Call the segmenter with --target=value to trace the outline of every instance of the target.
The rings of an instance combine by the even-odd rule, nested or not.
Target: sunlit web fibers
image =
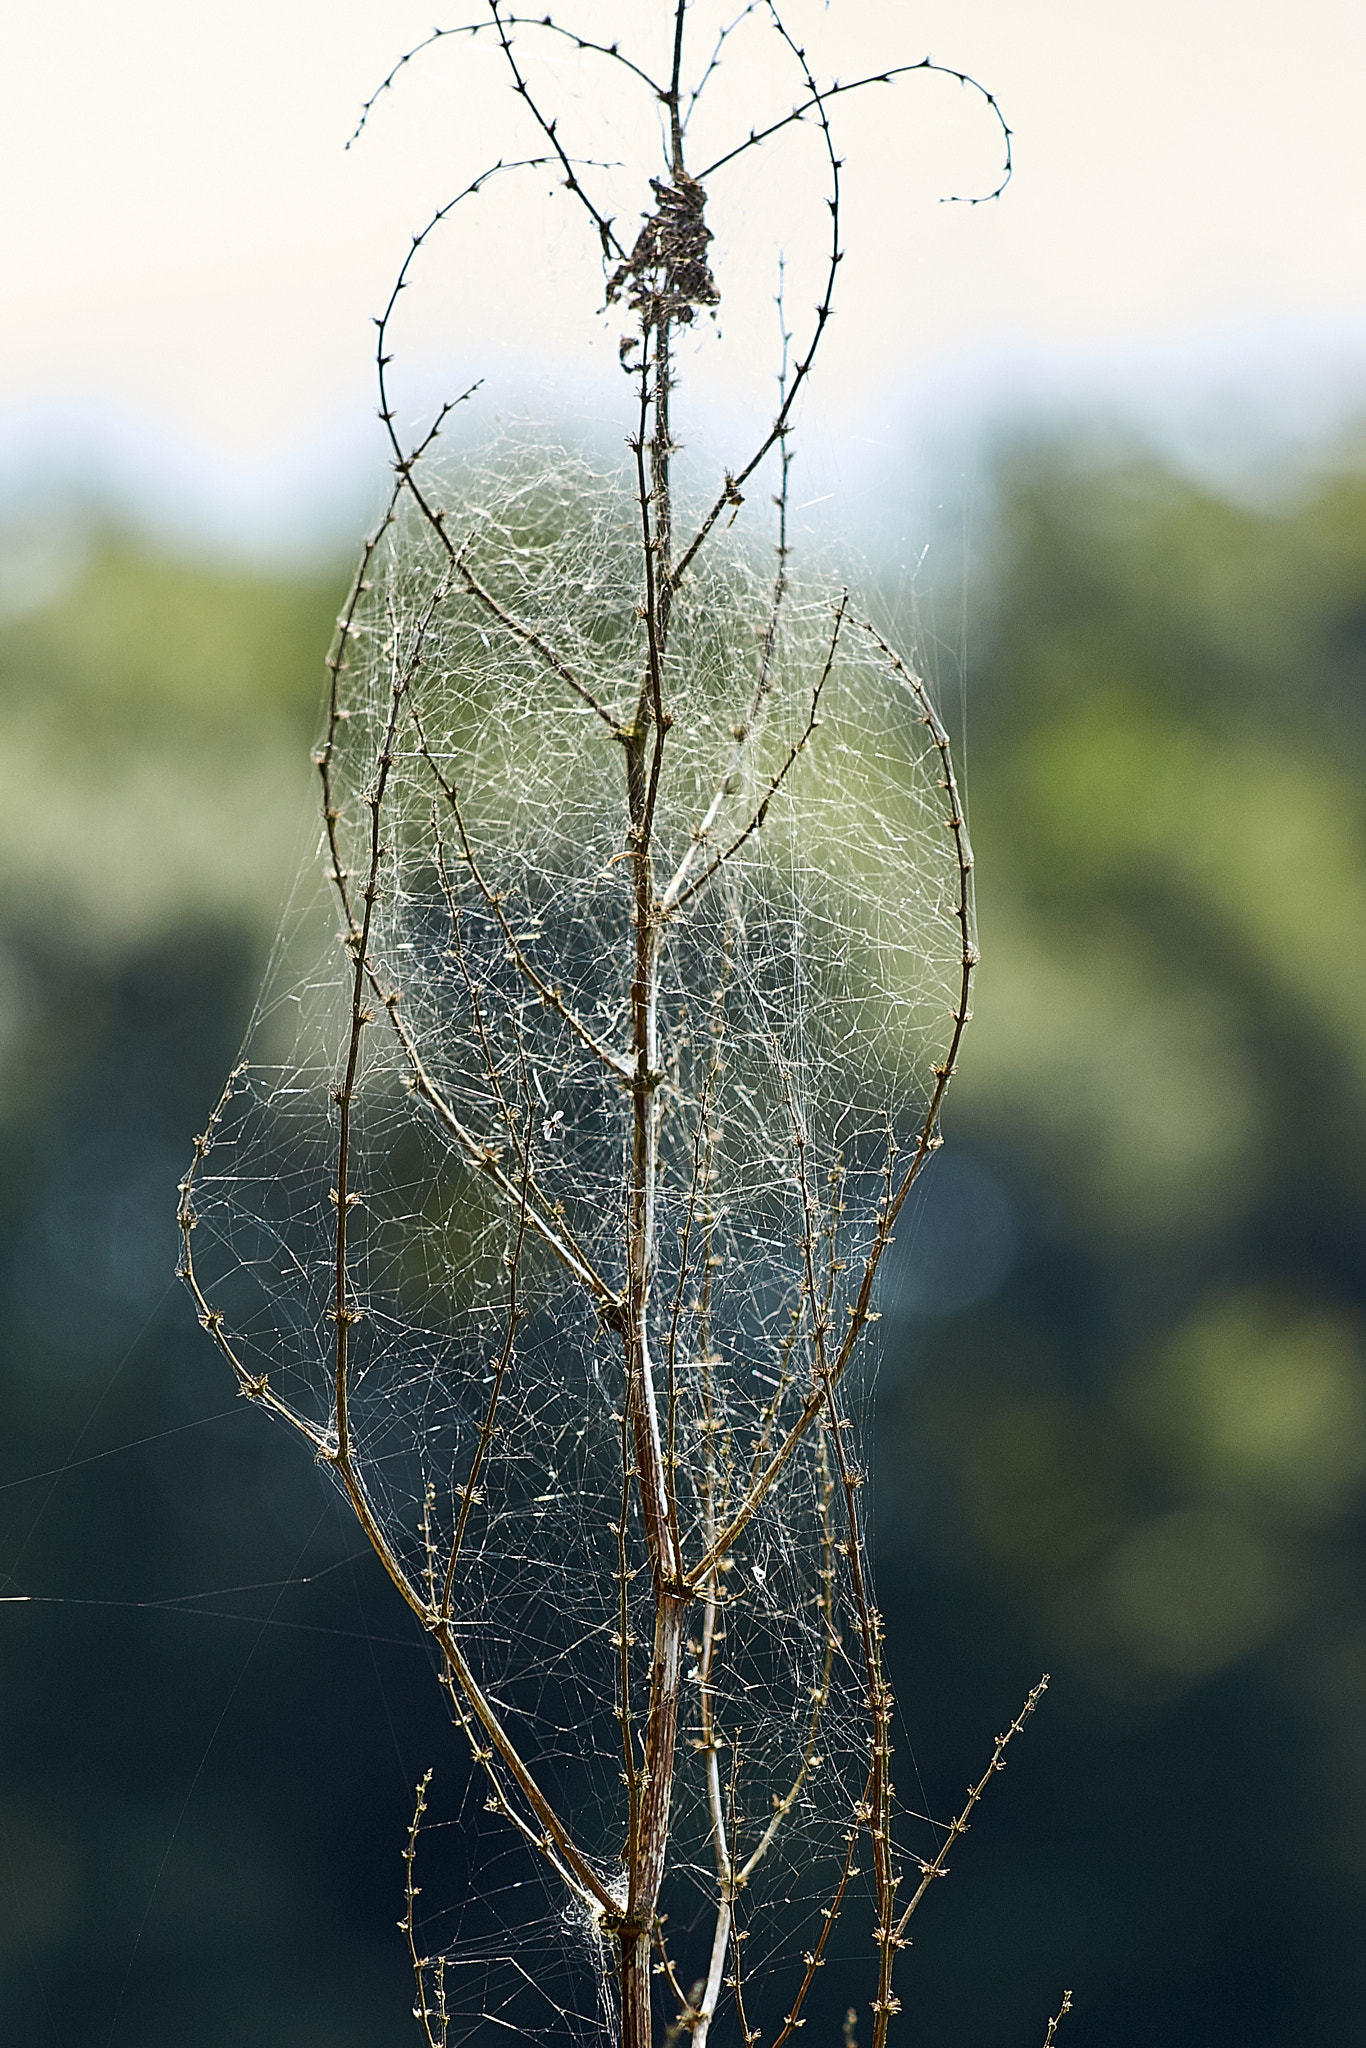
[[[539,444],[446,479],[456,570],[417,519],[393,527],[344,672],[331,778],[341,864],[357,902],[370,864],[370,795],[386,772],[366,1027],[352,1115],[349,1280],[364,1317],[352,1330],[351,1427],[357,1463],[388,1539],[414,1581],[442,1575],[495,1386],[498,1402],[454,1579],[454,1610],[468,1655],[587,1852],[614,1868],[623,1847],[619,1681],[622,1353],[582,1273],[623,1286],[632,1101],[615,1066],[629,1051],[635,869],[628,847],[624,729],[635,717],[647,656],[638,505],[628,488]],[[651,1340],[685,1560],[701,1557],[810,1390],[819,1323],[840,1340],[874,1234],[891,1146],[918,1129],[951,1035],[961,976],[960,875],[941,758],[912,691],[844,602],[791,576],[774,624],[774,566],[723,531],[697,559],[674,600],[662,686],[669,719],[654,842],[654,887],[669,907],[660,983],[660,1144]],[[813,1427],[739,1542],[722,1582],[721,1628],[708,1666],[698,1620],[680,1746],[674,1869],[663,1896],[685,1984],[702,1974],[716,1885],[699,1715],[710,1692],[738,1861],[751,1857],[783,1803],[744,1896],[756,1964],[766,1941],[810,1946],[868,1770],[866,1695],[830,1441]],[[285,949],[196,1186],[196,1266],[246,1365],[322,1428],[333,1411],[337,1086],[346,1055],[351,964],[345,944],[297,982]],[[627,1511],[632,1709],[645,1701],[652,1631],[650,1577],[634,1499]],[[495,1151],[504,1184],[471,1167],[470,1145]],[[845,1412],[861,1414],[861,1367],[841,1387]],[[513,1279],[520,1321],[508,1346]]]

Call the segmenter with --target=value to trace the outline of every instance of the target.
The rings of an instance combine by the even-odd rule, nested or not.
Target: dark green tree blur
[[[1063,2042],[1122,2048],[1279,2048],[1355,2039],[1366,2004],[1366,1527],[1366,476],[1332,476],[1271,509],[1233,506],[1148,462],[1033,449],[1002,459],[971,606],[967,787],[979,867],[983,969],[942,1153],[898,1243],[885,1306],[876,1493],[879,1586],[902,1709],[897,1772],[904,1800],[946,1820],[1041,1668],[1053,1689],[921,1916],[903,1980],[905,2037],[990,2048],[1038,2039],[1065,1983],[1078,1999]],[[173,559],[110,534],[25,543],[0,591],[0,750],[8,764],[0,827],[0,1698],[0,2037],[6,2044],[375,2048],[416,2038],[397,1915],[412,1780],[432,1762],[452,1810],[464,1769],[425,1658],[306,1455],[243,1412],[173,1280],[175,1181],[238,1044],[291,875],[315,844],[310,766],[323,654],[345,574],[290,581]],[[443,1878],[459,1884],[459,1834],[448,1829]]]

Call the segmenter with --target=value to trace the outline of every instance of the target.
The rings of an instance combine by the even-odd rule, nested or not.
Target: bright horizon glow
[[[997,138],[979,103],[944,81],[916,80],[840,102],[838,139],[849,161],[841,294],[813,397],[812,432],[888,449],[1034,398],[1114,394],[1143,413],[1234,395],[1236,433],[1281,406],[1321,431],[1366,388],[1366,153],[1357,101],[1366,66],[1366,14],[1356,0],[1152,1],[1139,32],[1130,15],[1074,0],[929,0],[844,11],[796,0],[791,17],[811,43],[839,50],[839,75],[926,55],[971,72],[994,91],[1016,134],[1016,179],[993,207],[940,206],[943,191],[993,182]],[[0,235],[12,314],[0,343],[0,459],[32,476],[40,445],[79,469],[81,439],[102,445],[104,466],[172,497],[196,467],[268,526],[377,464],[371,329],[413,228],[499,153],[530,147],[494,59],[447,42],[411,66],[355,151],[342,148],[360,106],[399,54],[431,29],[427,0],[295,0],[181,8],[165,0],[49,0],[41,10],[9,6],[1,33],[10,87],[0,163],[9,200]],[[567,283],[585,252],[569,208],[542,234],[543,177],[449,237],[406,306],[401,359],[413,402],[482,374],[535,389],[565,327],[600,304]],[[718,269],[752,291],[727,297],[733,365],[713,372],[699,355],[694,395],[726,434],[725,412],[771,408],[772,248],[807,174],[796,149],[750,161],[710,190]],[[566,127],[590,135],[604,87],[561,64]],[[720,80],[717,108],[742,135],[755,91],[738,67]],[[623,34],[620,6],[570,0],[565,17],[591,33]],[[611,320],[568,383],[581,395],[611,353]],[[654,5],[634,0],[631,21],[654,25]],[[777,77],[767,96],[781,109],[793,92]],[[442,19],[478,19],[478,0]]]

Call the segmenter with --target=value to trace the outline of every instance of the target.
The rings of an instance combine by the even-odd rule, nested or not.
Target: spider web
[[[395,517],[371,559],[323,753],[332,815],[320,865],[339,872],[352,909],[325,947],[305,889],[185,1196],[195,1291],[240,1377],[324,1449],[336,1442],[337,1167],[361,904],[373,898],[348,1136],[349,1430],[357,1473],[392,1556],[434,1602],[447,1575],[462,1650],[549,1798],[610,1890],[623,1870],[628,1753],[638,1757],[653,1638],[653,1602],[610,1303],[623,1285],[633,1106],[624,1080],[636,955],[624,745],[646,661],[638,503],[628,481],[538,435],[515,437],[442,479],[455,565],[420,520]],[[942,737],[922,686],[837,592],[813,588],[732,536],[697,557],[672,604],[654,867],[666,914],[659,994],[658,1163],[649,1316],[662,1431],[684,1558],[703,1556],[791,1427],[813,1383],[821,1343],[844,1338],[892,1191],[927,1134],[960,1017],[968,930],[965,853]],[[865,1344],[841,1378],[841,1447],[826,1416],[805,1432],[718,1569],[689,1636],[662,1930],[683,1999],[707,1976],[718,1911],[718,1836],[742,1881],[734,1911],[752,2024],[787,2012],[839,1884],[868,1772],[869,1716],[837,1452],[856,1467],[871,1368]],[[490,2015],[527,2037],[598,2036],[611,1965],[593,1913],[542,1889],[543,1867],[503,1816],[478,1819],[485,1861],[465,1901],[426,1920],[452,2041]]]

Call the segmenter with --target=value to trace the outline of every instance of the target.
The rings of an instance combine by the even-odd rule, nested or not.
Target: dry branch
[[[900,1915],[889,1688],[863,1524],[857,1365],[897,1217],[931,1152],[967,1018],[975,952],[970,849],[946,731],[915,668],[841,596],[817,600],[789,560],[788,489],[797,409],[831,317],[842,248],[835,103],[941,65],[896,65],[853,81],[822,83],[771,0],[749,0],[694,63],[685,0],[670,5],[668,75],[625,49],[491,1],[483,18],[436,31],[401,59],[363,109],[357,134],[420,49],[490,41],[539,142],[482,170],[413,237],[378,325],[376,371],[395,484],[340,618],[319,767],[326,875],[336,904],[338,974],[271,1000],[300,1017],[296,1071],[250,1052],[230,1079],[181,1189],[182,1272],[243,1393],[300,1433],[339,1484],[387,1574],[435,1647],[448,1700],[498,1816],[580,1914],[623,2048],[651,2048],[657,1975],[676,2003],[664,2037],[704,2047],[728,1997],[742,2044],[797,2030],[867,1848],[876,1975],[872,2048],[884,2048],[905,1927],[1042,1689],[1032,1694]],[[410,446],[399,435],[391,387],[394,316],[430,238],[502,172],[551,166],[601,242],[605,299],[629,313],[630,459],[614,493],[481,472],[494,517],[433,456],[450,404]],[[829,176],[829,240],[813,325],[793,356],[779,281],[779,405],[741,460],[692,507],[680,487],[673,412],[678,336],[716,306],[709,181],[776,134],[807,122]],[[598,63],[658,109],[663,150],[629,249],[526,59],[545,44]],[[718,70],[761,21],[794,73],[796,102],[693,175],[687,125]],[[404,1926],[427,2048],[450,2048],[452,1970],[419,1937],[413,1871],[430,1772],[407,1832]],[[783,1886],[800,1887],[808,1937],[772,1981],[747,1958],[750,1933],[781,1925]],[[771,457],[777,568],[761,573],[738,515],[750,480]],[[562,1774],[567,1758],[598,1772],[597,1807],[569,1806]],[[538,529],[546,501],[585,525],[579,553]],[[704,1847],[691,1874],[679,1862],[687,1828]]]

